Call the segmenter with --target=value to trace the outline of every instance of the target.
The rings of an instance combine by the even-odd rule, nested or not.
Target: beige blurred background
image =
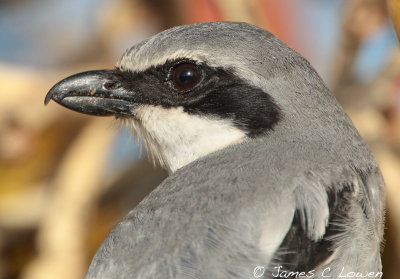
[[[362,135],[368,143],[381,167],[387,186],[387,218],[384,257],[384,279],[400,279],[400,54],[398,42],[389,19],[385,0],[279,0],[116,0],[0,0],[0,279],[82,278],[96,249],[118,221],[161,181],[166,177],[166,173],[148,163],[138,141],[113,119],[90,117],[69,111],[52,102],[47,107],[43,105],[45,94],[61,78],[80,71],[102,68],[112,68],[119,56],[132,45],[171,26],[203,21],[228,20],[249,22],[271,31],[307,58],[322,76],[351,117]]]

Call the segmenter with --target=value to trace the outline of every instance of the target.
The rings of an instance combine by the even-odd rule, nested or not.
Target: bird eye
[[[185,91],[189,90],[193,88],[200,82],[201,78],[201,74],[200,70],[196,65],[189,63],[182,63],[184,64],[180,64],[173,69],[172,76],[172,81],[174,85],[178,90]]]

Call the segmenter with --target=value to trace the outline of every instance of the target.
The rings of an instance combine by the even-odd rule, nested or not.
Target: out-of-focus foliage
[[[400,53],[389,26],[385,0],[295,0],[195,0],[120,0],[116,1],[76,0],[21,0],[17,1],[0,1],[0,120],[0,279],[9,278],[82,278],[95,251],[105,237],[121,218],[166,177],[166,172],[152,166],[141,155],[137,142],[112,119],[89,117],[69,111],[51,102],[46,108],[42,103],[48,89],[61,78],[80,71],[99,68],[112,68],[117,58],[130,46],[164,29],[177,25],[202,21],[223,20],[245,21],[269,30],[309,59],[321,74],[347,111],[375,154],[387,184],[388,210],[386,245],[384,257],[384,278],[396,279],[400,273],[400,130]],[[399,26],[399,1],[388,0],[394,26]]]

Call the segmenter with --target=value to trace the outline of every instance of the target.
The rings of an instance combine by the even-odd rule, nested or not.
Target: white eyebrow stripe
[[[172,60],[181,58],[185,58],[190,59],[196,61],[200,63],[206,61],[207,53],[200,51],[190,51],[182,49],[176,51],[172,53],[160,55],[159,57],[150,57],[149,55],[145,55],[141,54],[141,50],[142,46],[138,49],[129,51],[117,62],[116,66],[122,70],[128,70],[132,72],[141,72],[146,70],[152,67],[161,65],[165,64],[167,60]]]

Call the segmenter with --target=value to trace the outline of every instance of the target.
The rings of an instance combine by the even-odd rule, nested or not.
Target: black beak
[[[75,111],[87,114],[102,116],[117,115],[134,116],[132,111],[137,105],[133,102],[129,100],[129,96],[131,96],[133,92],[128,92],[120,86],[114,70],[96,70],[79,73],[66,78],[54,85],[47,94],[44,102],[47,106],[51,99],[63,106]]]

